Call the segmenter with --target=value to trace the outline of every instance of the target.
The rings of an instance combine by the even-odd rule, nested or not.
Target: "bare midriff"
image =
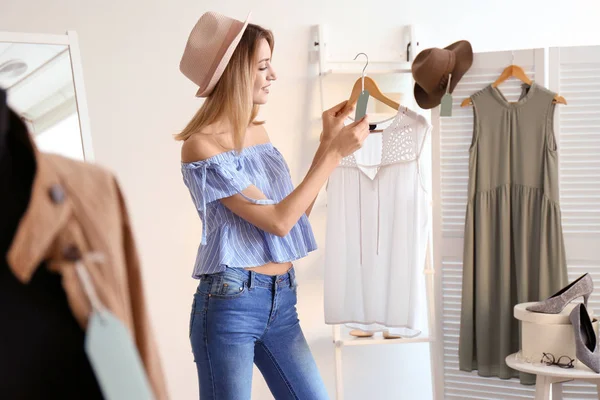
[[[253,271],[257,273],[274,276],[277,275],[282,275],[288,272],[292,266],[292,262],[278,263],[271,262],[261,266],[245,268],[247,270]]]

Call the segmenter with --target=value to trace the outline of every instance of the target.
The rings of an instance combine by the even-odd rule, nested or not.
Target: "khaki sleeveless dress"
[[[567,273],[559,203],[558,166],[555,137],[553,131],[554,93],[534,83],[525,86],[518,102],[509,103],[500,91],[490,85],[471,97],[474,109],[474,134],[470,150],[468,199],[464,240],[462,307],[459,347],[459,368],[465,371],[478,370],[479,375],[506,378],[518,377],[519,373],[506,366],[505,357],[520,350],[519,322],[513,317],[513,307],[519,303],[542,300],[553,294],[567,284]],[[522,374],[521,383],[535,383],[535,376]]]

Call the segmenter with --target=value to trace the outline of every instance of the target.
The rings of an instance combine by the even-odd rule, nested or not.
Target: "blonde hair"
[[[250,123],[261,124],[265,122],[254,122],[259,110],[259,106],[253,104],[253,94],[256,63],[256,51],[260,40],[266,39],[272,52],[274,48],[274,38],[272,32],[254,24],[249,23],[223,74],[213,91],[205,100],[200,108],[182,132],[175,135],[175,140],[185,140],[205,127],[221,119],[227,119],[231,126],[234,142],[234,147],[238,152],[242,149],[246,130]]]

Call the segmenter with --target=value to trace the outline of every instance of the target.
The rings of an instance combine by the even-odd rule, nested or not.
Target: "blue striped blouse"
[[[242,268],[263,265],[270,262],[283,263],[301,258],[317,248],[308,217],[304,214],[286,236],[280,237],[262,230],[233,213],[218,200],[238,193],[251,202],[257,204],[276,204],[288,195],[293,189],[288,166],[280,152],[270,142],[244,148],[239,154],[234,151],[224,152],[204,160],[188,163],[182,163],[182,172],[184,181],[189,190],[203,225],[201,241],[196,258],[193,277],[198,279],[203,274],[210,274],[224,271],[225,267]],[[240,192],[252,184],[259,188],[268,199],[253,199]]]

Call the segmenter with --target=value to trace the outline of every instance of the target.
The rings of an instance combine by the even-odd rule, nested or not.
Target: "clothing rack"
[[[442,393],[437,393],[438,381],[443,377],[437,377],[435,365],[442,358],[437,355],[438,349],[437,342],[438,335],[436,329],[435,313],[436,301],[435,294],[433,260],[431,248],[433,230],[430,227],[430,237],[425,270],[428,325],[428,336],[403,339],[387,339],[377,336],[367,338],[349,337],[343,337],[340,325],[332,325],[332,332],[335,355],[336,387],[336,400],[344,400],[344,390],[342,350],[345,347],[415,343],[430,343],[430,367],[432,383],[433,399],[441,398]],[[323,81],[327,76],[339,74],[349,74],[360,76],[364,65],[364,60],[330,60],[328,53],[327,29],[325,25],[316,25],[314,29],[313,44],[317,57],[321,106],[321,110],[325,112]],[[416,39],[415,28],[411,25],[404,28],[407,33],[404,38],[406,51],[401,60],[369,60],[369,74],[410,74],[413,85],[411,63],[418,52],[419,43]]]

